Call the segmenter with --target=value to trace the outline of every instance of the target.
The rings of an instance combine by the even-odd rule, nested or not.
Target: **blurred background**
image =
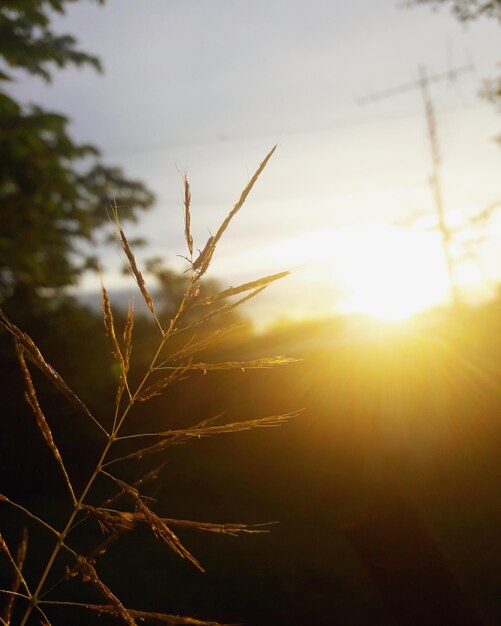
[[[90,2],[70,3],[66,16],[53,19],[54,30],[74,34],[83,49],[101,58],[104,76],[87,67],[54,72],[52,84],[17,72],[8,89],[21,103],[33,103],[68,115],[72,138],[99,146],[104,158],[144,182],[157,198],[153,209],[142,216],[134,233],[149,242],[142,255],[164,257],[172,268],[186,270],[186,264],[175,255],[183,253],[180,169],[187,172],[192,184],[195,247],[200,248],[237,198],[242,187],[271,146],[277,142],[280,149],[215,260],[213,272],[227,283],[295,267],[294,277],[264,296],[253,316],[264,323],[283,316],[296,317],[371,307],[367,291],[378,273],[376,286],[388,292],[403,288],[398,270],[387,266],[404,264],[411,289],[422,290],[426,281],[428,293],[414,296],[414,309],[448,301],[438,233],[429,230],[437,222],[430,178],[432,167],[426,117],[419,83],[419,68],[441,79],[429,84],[429,97],[433,104],[441,166],[442,195],[449,225],[459,228],[499,199],[499,170],[501,154],[494,140],[500,129],[495,107],[477,96],[484,82],[499,75],[500,41],[498,20],[486,16],[466,23],[453,18],[448,1],[440,12],[387,0],[377,3],[362,0],[346,5],[328,2],[149,2],[147,7],[125,0],[100,5]],[[475,247],[475,259],[462,257],[457,279],[467,300],[490,297],[499,275],[500,260],[493,238],[499,229],[499,215],[488,225],[488,240]],[[102,258],[109,287],[125,285],[116,253]],[[95,275],[86,274],[78,289],[93,290],[99,283]],[[369,103],[365,97],[396,89]],[[458,261],[467,250],[454,250]],[[299,289],[308,297],[296,298]]]
[[[195,574],[141,534],[121,539],[124,545],[101,561],[103,576],[132,606],[245,624],[500,624],[501,497],[499,490],[501,311],[501,144],[501,3],[497,0],[357,0],[347,3],[316,0],[147,2],[5,1],[0,9],[0,303],[14,322],[32,334],[48,358],[99,414],[105,414],[118,377],[102,329],[99,267],[121,322],[134,289],[112,238],[106,210],[116,205],[164,320],[171,318],[182,295],[189,268],[183,226],[183,174],[191,182],[194,249],[203,249],[271,147],[279,146],[218,247],[206,288],[213,291],[287,269],[293,272],[230,316],[239,328],[203,356],[208,361],[255,359],[273,353],[301,359],[278,370],[198,374],[134,417],[130,429],[141,420],[158,429],[191,423],[224,410],[230,421],[305,409],[285,427],[189,444],[171,452],[153,493],[165,515],[221,521],[280,522],[269,535],[243,538],[182,535],[207,567],[207,575]],[[57,472],[43,452],[22,399],[22,385],[9,340],[2,334],[3,418],[1,491],[45,509],[48,484],[57,494]],[[63,451],[73,460],[96,444],[91,432],[63,429],[72,412],[42,385],[41,397]],[[138,376],[152,348],[152,325],[136,294],[138,319],[132,376]],[[15,539],[16,516],[2,509],[0,523]],[[75,480],[82,480],[89,468],[70,459]],[[28,564],[35,574],[46,554],[42,549]],[[54,501],[54,520],[62,513]]]

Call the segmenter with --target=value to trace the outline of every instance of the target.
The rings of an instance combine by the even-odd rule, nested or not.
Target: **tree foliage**
[[[462,21],[467,21],[475,19],[482,16],[489,17],[493,17],[501,21],[501,0],[414,0],[414,4],[430,4],[437,8],[441,6],[449,6],[458,19]]]
[[[0,37],[1,47],[0,52],[2,60],[11,68],[21,68],[32,74],[40,76],[46,80],[51,80],[50,66],[54,65],[62,68],[71,63],[79,66],[90,64],[100,71],[102,66],[98,58],[77,49],[75,38],[68,34],[56,35],[50,28],[52,14],[56,13],[65,14],[65,6],[77,0],[3,0],[0,10]],[[3,79],[10,79],[12,75],[5,71],[1,74]],[[102,4],[104,0],[97,0]]]
[[[91,265],[93,260],[89,253],[84,254],[82,243],[92,243],[97,228],[107,219],[105,208],[115,201],[120,207],[122,219],[134,219],[138,209],[145,209],[153,203],[153,195],[141,182],[129,179],[116,167],[109,167],[101,161],[98,149],[93,145],[75,143],[67,131],[68,120],[65,116],[32,104],[26,105],[17,101],[8,91],[9,83],[26,73],[50,82],[54,69],[74,65],[101,69],[99,58],[78,49],[75,38],[66,34],[60,35],[52,32],[51,21],[56,13],[64,14],[66,6],[76,0],[6,0],[0,6],[0,160],[2,167],[0,174],[0,208],[2,220],[0,228],[0,301],[15,301],[19,307],[52,294],[56,290],[74,283],[80,272]]]
[[[501,23],[501,0],[413,0],[410,4],[417,5],[421,5],[425,4],[430,5],[434,8],[438,8],[444,6],[450,7],[454,15],[462,22],[467,22],[482,17],[487,17],[496,19]],[[495,105],[496,105],[501,112],[501,77],[495,77],[485,82],[481,91],[481,96]],[[501,142],[501,135],[497,138]]]

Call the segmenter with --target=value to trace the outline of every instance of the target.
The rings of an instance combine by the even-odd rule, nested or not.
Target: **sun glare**
[[[354,229],[344,240],[342,253],[343,261],[342,272],[349,295],[343,307],[346,312],[362,312],[386,320],[403,320],[414,314],[446,300],[449,293],[447,274],[443,254],[438,237],[432,234],[394,226],[384,226],[380,225]]]
[[[292,266],[299,263],[303,269],[303,280],[324,285],[313,297],[320,299],[330,295],[334,300],[330,303],[323,302],[327,310],[348,313],[363,313],[386,321],[398,321],[445,301],[449,298],[449,284],[442,247],[438,234],[389,225],[367,225],[307,233],[299,238],[285,242],[268,250],[269,257],[279,257]]]
[[[284,266],[293,268],[293,274],[283,287],[294,287],[295,298],[287,314],[298,317],[338,313],[361,313],[386,321],[398,321],[407,319],[413,315],[449,300],[450,296],[449,283],[442,246],[438,234],[414,229],[380,224],[314,231],[263,248],[259,253],[259,262],[270,265],[280,260],[276,270]]]

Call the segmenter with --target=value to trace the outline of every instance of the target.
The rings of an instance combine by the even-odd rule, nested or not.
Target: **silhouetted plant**
[[[193,259],[193,242],[190,225],[191,218],[189,181],[184,177],[185,203],[185,232],[190,270],[181,302],[165,328],[160,320],[151,295],[120,222],[116,207],[110,211],[116,237],[127,260],[129,269],[158,328],[158,342],[150,363],[134,387],[129,381],[134,329],[134,310],[130,304],[122,333],[117,330],[106,288],[102,284],[102,299],[105,329],[114,359],[120,372],[111,420],[107,421],[96,417],[43,356],[32,339],[0,311],[0,322],[13,339],[25,386],[25,397],[34,415],[36,424],[60,469],[70,504],[64,526],[57,528],[31,510],[0,493],[0,501],[16,509],[53,537],[54,546],[40,576],[32,581],[22,573],[28,545],[28,533],[24,529],[15,555],[0,534],[0,549],[12,569],[11,589],[1,589],[0,593],[6,598],[0,616],[0,625],[7,626],[16,623],[25,626],[30,619],[48,625],[51,606],[79,607],[95,614],[108,614],[130,626],[146,621],[167,624],[216,624],[186,617],[136,610],[126,607],[101,578],[96,569],[96,561],[118,537],[141,525],[149,528],[155,537],[163,542],[177,555],[203,572],[203,565],[180,541],[173,529],[187,527],[203,531],[234,535],[266,532],[266,525],[220,524],[162,517],[153,511],[150,503],[141,490],[147,482],[157,477],[165,462],[162,456],[154,469],[130,482],[116,468],[121,462],[164,453],[168,448],[195,439],[257,428],[278,426],[288,420],[293,414],[275,415],[221,424],[217,418],[208,418],[189,427],[123,435],[123,427],[136,405],[161,394],[168,388],[194,371],[264,368],[287,363],[292,359],[281,357],[260,358],[248,361],[204,362],[196,360],[196,356],[222,335],[223,329],[204,334],[203,328],[215,318],[231,312],[288,272],[271,275],[206,296],[200,291],[201,280],[209,268],[216,246],[273,154],[274,147],[264,159],[214,236],[210,238],[198,256]],[[90,420],[103,439],[98,460],[83,487],[76,487],[40,404],[30,370],[37,367],[63,396],[72,402],[81,418]],[[60,583],[48,589],[48,577],[54,570],[61,576],[60,582],[73,578],[89,583],[103,603],[85,603],[52,597],[56,594]],[[99,543],[82,555],[71,540],[74,528],[92,520],[96,521],[104,535]],[[96,507],[95,484],[98,476],[108,481],[110,489],[106,500]],[[128,440],[127,453],[117,452],[117,443]],[[63,552],[68,559],[64,569],[57,557]],[[175,337],[175,351],[169,350],[170,341]],[[180,336],[185,338],[179,349]]]

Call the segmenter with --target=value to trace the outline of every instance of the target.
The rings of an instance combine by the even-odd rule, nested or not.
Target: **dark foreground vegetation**
[[[499,491],[501,304],[496,302],[481,309],[427,314],[402,326],[382,326],[363,318],[325,320],[278,327],[257,337],[245,322],[201,357],[206,362],[256,359],[273,353],[303,359],[284,368],[197,373],[133,413],[128,432],[178,428],[224,412],[223,421],[244,420],[306,408],[302,414],[281,427],[225,435],[170,448],[157,479],[144,487],[157,514],[172,518],[255,524],[276,521],[269,533],[236,537],[177,528],[181,540],[206,568],[205,575],[180,560],[141,527],[122,536],[98,562],[100,574],[125,604],[140,608],[252,626],[303,624],[382,625],[431,623],[431,615],[448,624],[497,624],[501,621],[499,556],[501,503]],[[21,402],[23,385],[14,353],[2,336],[2,420],[0,490],[57,524],[62,519],[65,496],[55,461],[43,447],[28,407]],[[28,328],[46,356],[96,413],[113,401],[117,375],[99,317],[71,304]],[[84,484],[95,461],[96,448],[81,422],[67,429],[74,412],[37,378],[40,398],[76,485]],[[49,551],[45,534],[29,524],[30,542],[25,567],[28,576],[42,569]],[[108,616],[95,617],[55,606],[51,611],[55,624],[116,623]],[[134,367],[141,371],[153,329],[145,319],[136,324]],[[18,543],[21,515],[0,504],[2,532],[12,547]],[[157,466],[155,455],[149,455],[117,468],[133,477]],[[97,522],[77,538],[82,547],[103,538]],[[71,578],[54,589],[53,597],[74,597],[76,584]],[[2,589],[9,586],[10,571],[2,565]],[[85,587],[80,601],[89,601]]]
[[[140,487],[143,498],[117,517],[89,515],[72,533],[72,545],[90,558],[77,571],[58,554],[53,568],[46,566],[56,539],[4,498],[0,503],[0,624],[42,624],[40,614],[27,612],[27,599],[11,594],[24,592],[19,567],[27,581],[40,581],[44,567],[48,577],[40,590],[48,618],[53,626],[128,623],[142,615],[123,613],[123,605],[150,612],[148,623],[197,624],[175,615],[253,626],[334,625],[350,626],[499,625],[501,620],[499,448],[501,443],[500,399],[501,300],[479,309],[427,314],[407,325],[382,327],[364,319],[333,319],[279,327],[257,337],[245,321],[199,356],[204,363],[254,361],[275,354],[301,360],[278,369],[234,367],[226,371],[198,370],[131,412],[124,434],[182,429],[219,414],[218,425],[305,410],[279,427],[183,440],[186,445],[169,447],[163,461],[151,453],[112,465],[125,482],[150,474]],[[0,8],[0,137],[1,163],[0,301],[14,323],[25,330],[94,415],[109,421],[123,367],[113,356],[100,317],[64,297],[65,288],[96,263],[93,254],[81,255],[100,239],[109,203],[123,205],[122,219],[134,219],[154,202],[151,190],[100,159],[98,148],[72,140],[65,115],[17,100],[9,88],[13,77],[33,75],[49,81],[55,68],[88,65],[100,69],[100,59],[81,50],[73,36],[55,33],[51,24],[55,14],[63,15],[73,0],[5,0]],[[23,347],[17,352],[4,330],[0,331],[0,492],[60,530],[68,520],[68,490],[46,436],[23,397],[30,375],[76,494],[81,494],[93,473],[104,442],[92,423],[76,419],[74,407],[59,397],[38,372],[22,376]],[[155,322],[137,317],[128,380],[133,387],[140,380],[154,349]],[[147,524],[134,524],[146,509],[175,522],[180,540],[205,573],[155,538]],[[433,0],[430,4],[451,6],[462,20],[499,16],[499,1]],[[104,602],[92,587],[94,567],[118,600],[109,611],[87,611],[85,603]],[[155,273],[164,287],[188,289],[183,280],[158,267]],[[98,505],[110,495],[105,483],[96,481],[90,504]],[[162,324],[166,329],[179,301],[166,296]],[[495,78],[484,90],[492,101],[499,102],[499,81]],[[126,456],[136,445],[134,439],[122,441],[115,457]],[[191,262],[194,250],[187,219],[186,235]],[[52,600],[81,602],[83,606],[51,605]],[[203,253],[193,271],[205,274]],[[127,324],[124,314],[114,316],[118,329]],[[182,520],[205,520],[204,524],[178,523]],[[189,186],[185,185],[185,205],[189,206]],[[92,552],[106,541],[106,551]],[[239,322],[235,314],[225,322]]]

